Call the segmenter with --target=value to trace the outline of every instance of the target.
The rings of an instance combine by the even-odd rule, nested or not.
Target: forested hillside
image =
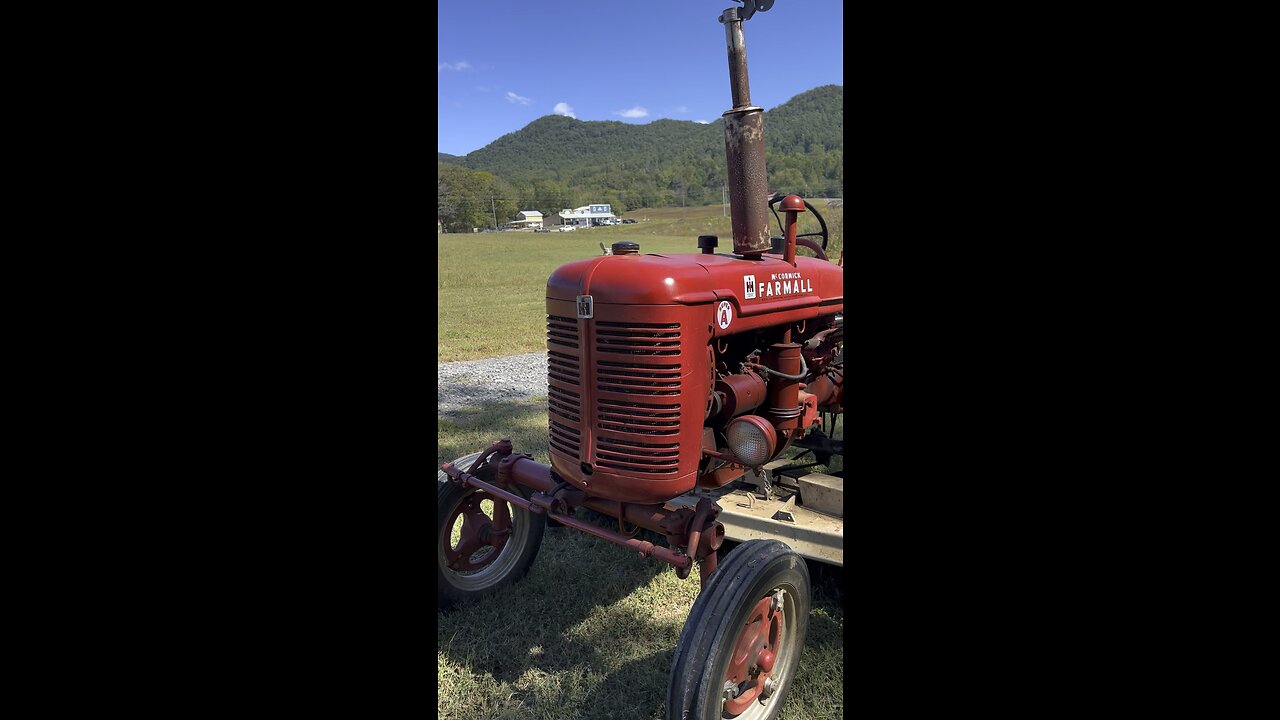
[[[513,212],[504,216],[497,208],[498,198],[509,200],[516,209],[536,209],[551,217],[561,209],[596,202],[610,203],[619,214],[631,208],[720,203],[726,172],[722,120],[707,125],[664,118],[641,126],[611,121],[583,121],[552,114],[461,158],[439,153],[440,205],[462,209],[469,206],[477,211],[470,219],[454,218],[460,227],[477,222],[481,203],[491,219],[496,212],[499,225],[512,219]],[[843,87],[830,85],[812,89],[765,113],[767,168],[771,189],[811,196],[843,196]],[[481,171],[486,177],[467,179],[460,171]],[[488,187],[483,204],[476,199],[478,187]],[[441,215],[447,226],[452,216]]]

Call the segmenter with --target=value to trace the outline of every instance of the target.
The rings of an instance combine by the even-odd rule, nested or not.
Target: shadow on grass
[[[613,545],[570,528],[547,528],[540,551],[526,578],[495,595],[438,614],[438,647],[453,663],[510,685],[515,699],[528,710],[528,717],[604,717],[599,701],[586,702],[597,684],[609,684],[618,671],[636,662],[635,653],[644,652],[653,670],[645,676],[651,683],[633,684],[634,696],[662,703],[669,653],[653,652],[655,646],[675,645],[684,615],[677,606],[663,622],[637,603],[625,602],[667,568],[653,560],[641,559]],[[609,718],[647,718],[650,714],[635,714],[635,706],[608,701]]]
[[[621,720],[644,720],[655,717],[662,717],[667,689],[669,668],[674,648],[655,651],[626,663],[612,672],[590,692],[584,704],[592,710],[589,717],[614,718]]]

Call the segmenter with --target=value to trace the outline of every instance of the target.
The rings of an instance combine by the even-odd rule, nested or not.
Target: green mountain
[[[510,186],[514,202],[524,209],[539,209],[545,214],[591,202],[610,202],[618,213],[630,208],[690,205],[720,202],[726,167],[722,120],[707,125],[663,118],[641,126],[612,121],[584,121],[553,115],[540,118],[523,128],[461,158],[440,153],[440,160],[476,171],[486,171]],[[767,170],[771,189],[814,196],[843,194],[843,86],[829,85],[812,89],[765,113]]]

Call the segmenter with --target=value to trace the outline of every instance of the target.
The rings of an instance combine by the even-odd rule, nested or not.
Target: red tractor
[[[546,522],[555,521],[672,565],[682,579],[698,564],[702,590],[687,619],[671,665],[666,709],[668,719],[773,718],[784,701],[803,647],[810,607],[810,579],[804,558],[842,565],[843,472],[812,473],[782,456],[790,448],[811,452],[822,465],[844,450],[830,433],[843,410],[843,269],[826,257],[827,228],[814,207],[796,195],[769,197],[765,172],[763,110],[750,104],[742,23],[773,0],[738,0],[746,3],[721,14],[727,37],[733,108],[724,114],[734,252],[716,253],[717,237],[698,237],[698,255],[646,255],[632,242],[615,243],[610,254],[564,265],[546,283],[550,466],[536,462],[505,440],[441,468],[438,496],[438,598],[441,606],[498,590],[524,576],[538,552]],[[583,506],[618,521],[616,531],[574,515]],[[779,204],[786,218],[781,238],[769,236],[768,213]],[[821,232],[797,234],[797,216],[807,212],[817,215]],[[635,537],[642,527],[665,538],[665,547]],[[718,550],[726,537],[742,543],[718,563]],[[797,245],[810,248],[817,257],[796,256]],[[461,520],[460,538],[450,537]]]

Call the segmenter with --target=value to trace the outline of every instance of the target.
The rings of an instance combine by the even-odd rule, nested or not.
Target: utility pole
[[[498,228],[496,217],[496,211],[494,201],[494,196],[491,195],[491,212],[493,213],[494,225],[494,229],[497,230]]]

